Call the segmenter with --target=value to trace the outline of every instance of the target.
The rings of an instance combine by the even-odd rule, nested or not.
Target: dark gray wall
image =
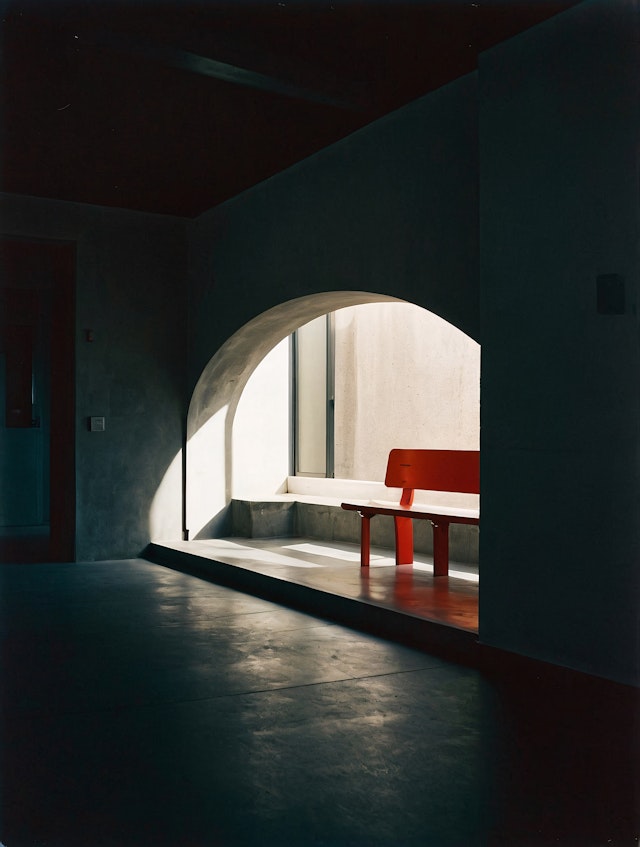
[[[149,512],[153,498],[169,464],[181,448],[185,408],[186,244],[184,220],[6,195],[2,197],[1,230],[3,235],[73,241],[77,246],[76,357],[76,485],[77,494],[76,559],[83,560],[130,557],[139,554],[149,540]],[[180,492],[176,493],[175,508],[166,512],[167,537],[179,537],[181,522]],[[107,417],[105,433],[89,433],[85,421],[91,415]],[[85,328],[95,332],[94,342],[85,341]]]
[[[639,222],[637,173],[638,97],[637,3],[608,0],[582,5],[484,54],[480,68],[482,373],[481,416],[482,493],[480,638],[485,642],[627,682],[638,681],[638,635],[640,491],[639,478],[640,364],[637,306]],[[596,276],[619,273],[626,280],[627,308],[620,316],[596,312]]]
[[[479,334],[477,263],[477,100],[475,75],[470,75],[371,125],[197,219],[191,231],[192,300],[190,314],[190,373],[192,385],[221,344],[251,318],[285,301],[321,292],[347,290],[389,294],[428,307],[478,340]]]

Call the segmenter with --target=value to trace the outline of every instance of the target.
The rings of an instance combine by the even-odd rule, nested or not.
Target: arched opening
[[[362,303],[396,301],[396,298],[364,292],[344,291],[312,295],[281,304],[256,317],[235,333],[212,358],[203,371],[195,387],[189,408],[187,426],[185,505],[186,529],[190,538],[211,537],[228,527],[228,507],[232,494],[234,473],[232,444],[234,416],[243,391],[252,373],[270,351],[300,326],[335,309]]]
[[[430,312],[397,299],[358,292],[335,292],[285,303],[255,319],[237,332],[209,362],[195,388],[189,413],[187,452],[187,526],[191,540],[237,534],[231,502],[255,501],[263,504],[295,499],[347,497],[354,484],[374,483],[379,497],[389,449],[399,446],[463,449],[479,449],[479,345],[455,327]],[[334,373],[325,375],[332,396],[326,407],[332,419],[332,472],[295,474],[299,464],[292,459],[291,439],[299,440],[301,426],[291,422],[289,334],[331,311],[334,316],[331,360]],[[336,529],[319,524],[313,527],[313,535],[332,537]],[[471,558],[477,555],[477,543],[471,542]],[[463,555],[469,556],[468,541]]]

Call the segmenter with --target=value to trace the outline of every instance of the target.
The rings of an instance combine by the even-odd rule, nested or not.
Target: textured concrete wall
[[[638,4],[620,0],[586,3],[486,53],[480,67],[481,122],[482,390],[481,420],[482,494],[480,638],[484,642],[627,682],[638,681],[638,617],[640,542],[639,430],[640,366],[637,287],[640,279],[637,167],[638,119]],[[596,277],[601,274],[620,274],[627,284],[624,314],[600,314],[596,307]]]
[[[405,303],[377,303],[338,311],[335,315],[335,477],[383,481],[389,451],[396,447],[479,450],[480,346],[450,323],[421,308]]]
[[[475,75],[469,75],[371,125],[195,220],[191,233],[190,375],[193,386],[214,354],[231,335],[256,316],[286,301],[324,292],[359,291],[391,295],[426,307],[479,341],[477,266],[477,111]]]
[[[181,480],[182,468],[180,457],[185,410],[185,337],[186,305],[183,297],[186,273],[185,224],[181,220],[74,204],[12,196],[2,196],[2,229],[4,235],[72,241],[77,244],[76,347],[76,559],[83,560],[130,557],[139,554],[152,537],[180,538],[182,522]],[[106,417],[106,432],[89,433],[86,423],[88,415]],[[85,341],[85,328],[94,331],[95,341]],[[171,467],[170,480],[162,481]]]

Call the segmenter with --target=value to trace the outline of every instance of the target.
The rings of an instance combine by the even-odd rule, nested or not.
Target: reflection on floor
[[[152,561],[205,575],[216,582],[246,591],[371,633],[436,652],[443,657],[476,665],[479,659],[478,628],[478,569],[473,566],[451,563],[449,577],[434,578],[432,558],[417,555],[413,565],[396,567],[392,551],[372,547],[370,568],[362,569],[359,563],[359,546],[345,542],[333,543],[307,538],[252,539],[229,538],[152,544],[144,554]]]
[[[396,566],[392,551],[372,548],[370,568],[362,569],[359,565],[359,546],[344,542],[340,544],[305,538],[254,539],[231,538],[164,543],[164,547],[274,578],[409,614],[420,618],[477,633],[478,629],[478,567],[451,562],[449,578],[433,578],[433,558],[417,555],[413,565]]]
[[[226,587],[178,570],[136,559],[105,562],[0,566],[0,785],[0,842],[10,847],[376,847],[581,847],[638,845],[638,699],[635,690],[558,669],[487,673]],[[298,572],[316,572],[306,547],[295,552]]]

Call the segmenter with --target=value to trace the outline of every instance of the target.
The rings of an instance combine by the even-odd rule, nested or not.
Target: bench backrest
[[[479,494],[480,470],[479,451],[412,449],[392,449],[389,456],[385,480],[385,486],[404,489],[401,504],[409,506],[413,501],[413,493],[415,489]]]

